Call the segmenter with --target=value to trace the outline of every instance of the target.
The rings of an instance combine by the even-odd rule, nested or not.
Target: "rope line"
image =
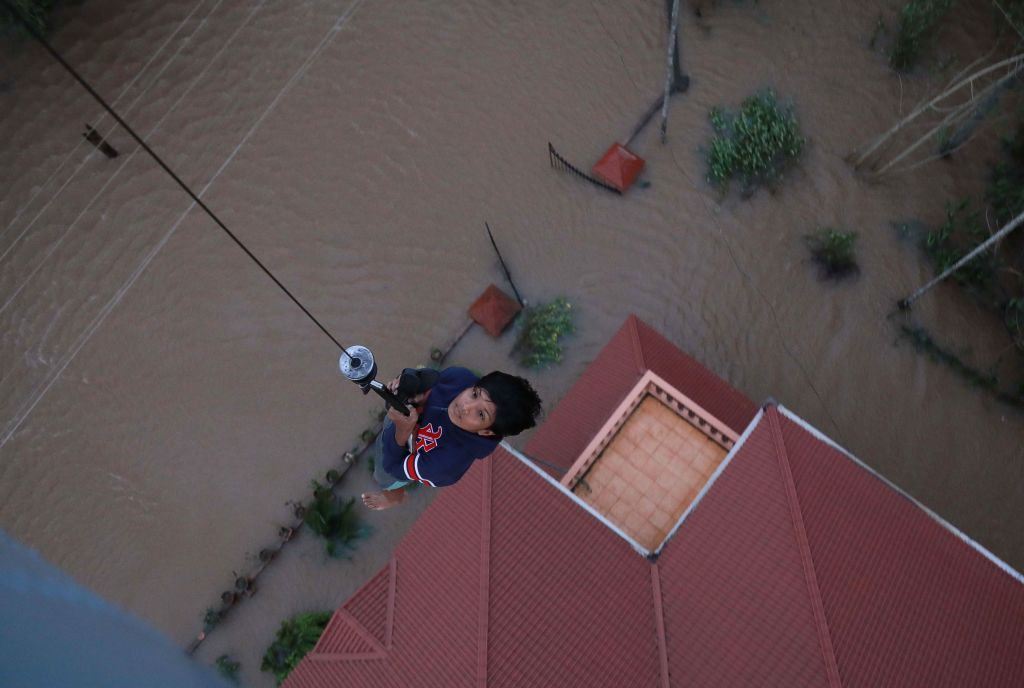
[[[86,140],[81,137],[57,167],[31,195],[27,202],[22,206],[4,229],[0,233],[0,238],[13,227],[39,196],[60,173]],[[201,0],[181,22],[159,48],[154,52],[146,63],[124,88],[113,102],[114,107],[126,96],[132,87],[142,76],[164,50],[174,39],[183,26],[190,20],[197,10],[205,4],[207,0]],[[219,6],[223,0],[218,0],[210,12],[199,24],[181,43],[178,48],[144,89],[132,100],[127,109],[131,110],[174,61],[190,40],[205,25],[208,18]],[[91,158],[94,151],[90,150],[71,174],[22,231],[8,246],[0,257],[0,261],[34,224],[56,198]],[[106,112],[101,112],[95,128],[99,129],[105,122]]]
[[[44,256],[13,291],[8,296],[0,308],[0,313],[4,312],[61,245],[78,223],[101,197],[114,180],[135,157],[140,149],[136,148],[123,157],[115,170],[106,180],[101,188],[89,201],[72,222],[67,225],[59,238],[51,242]],[[202,70],[198,73],[189,85],[146,134],[147,138],[153,136],[164,122],[201,81],[210,69],[264,5],[265,0],[260,0],[253,8],[243,21],[232,33]],[[50,204],[49,201],[32,222],[36,221]],[[80,170],[88,159],[87,157],[74,172]],[[71,181],[70,177],[61,188],[58,193]],[[1,261],[8,253],[5,252],[0,258]],[[22,233],[23,234],[31,227],[31,223]],[[15,247],[13,243],[7,251]],[[200,190],[200,196],[205,192]],[[0,378],[1,383],[6,378]]]
[[[129,278],[107,302],[82,333],[69,351],[65,353],[44,381],[33,390],[33,396],[22,405],[17,414],[8,424],[0,438],[0,448],[4,447],[32,411],[110,314],[126,293],[142,274],[195,206],[193,202],[144,258]],[[334,25],[324,36],[316,47],[252,126],[229,156],[208,181],[199,194],[204,194],[233,159],[279,101],[299,79],[363,1],[355,0],[338,18]]]
[[[344,354],[348,355],[346,349],[294,295],[273,274],[190,188],[113,109],[43,37],[9,0],[0,0],[25,28],[47,51],[132,137],[150,156],[192,199],[252,260],[318,327]]]

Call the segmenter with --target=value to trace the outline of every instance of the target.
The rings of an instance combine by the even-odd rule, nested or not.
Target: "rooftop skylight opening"
[[[649,552],[656,552],[699,495],[738,439],[733,431],[653,372],[648,371],[634,387],[562,479],[562,484]]]

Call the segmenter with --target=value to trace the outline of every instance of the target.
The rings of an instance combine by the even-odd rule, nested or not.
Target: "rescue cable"
[[[303,312],[342,352],[339,363],[342,374],[360,387],[364,394],[374,390],[389,405],[408,417],[409,411],[403,399],[393,393],[375,379],[377,368],[373,355],[367,347],[359,345],[346,348],[328,330],[252,252],[156,153],[46,40],[9,0],[0,0],[7,9],[46,50],[114,119],[189,196]]]

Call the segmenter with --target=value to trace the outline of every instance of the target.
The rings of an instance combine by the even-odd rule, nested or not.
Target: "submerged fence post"
[[[1007,235],[1024,221],[1024,211],[997,232],[942,273],[917,290],[909,296],[897,302],[897,307],[901,310],[909,310],[911,305],[933,287],[940,282],[975,258]]]

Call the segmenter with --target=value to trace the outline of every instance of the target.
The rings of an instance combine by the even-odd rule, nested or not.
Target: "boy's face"
[[[494,434],[490,429],[494,422],[496,410],[496,406],[490,399],[486,390],[476,387],[469,387],[455,397],[447,409],[449,417],[455,425],[464,430],[484,436],[490,436]]]

